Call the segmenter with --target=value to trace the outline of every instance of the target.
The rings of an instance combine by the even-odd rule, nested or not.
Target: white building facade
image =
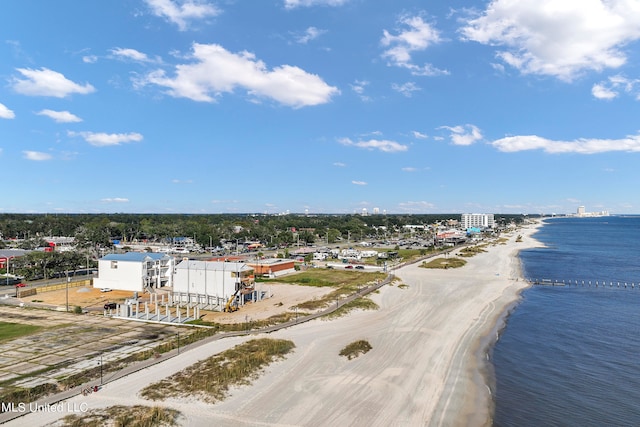
[[[124,290],[138,292],[144,292],[146,288],[159,288],[173,285],[173,271],[175,263],[174,258],[166,254],[152,253],[129,252],[122,254],[110,254],[98,260],[98,277],[93,282],[95,288],[108,288],[116,290]]]
[[[495,225],[494,214],[462,214],[461,219],[461,225],[463,229],[466,229],[474,227],[483,228],[493,228]]]
[[[246,264],[241,262],[203,261],[189,260],[185,259],[176,266],[175,271],[173,289],[173,299],[177,302],[199,305],[203,307],[215,310],[222,310],[231,297],[236,295],[240,306],[247,299],[257,300],[262,298],[256,292],[254,286],[254,269]]]

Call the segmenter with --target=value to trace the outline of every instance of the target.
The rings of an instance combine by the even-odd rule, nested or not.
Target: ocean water
[[[572,282],[565,286],[534,286],[524,291],[522,300],[509,317],[506,326],[490,355],[495,371],[495,382],[492,386],[495,404],[494,426],[504,427],[549,426],[640,426],[640,217],[624,217],[612,216],[597,218],[560,218],[548,220],[535,237],[546,244],[548,248],[523,251],[521,257],[525,278]]]

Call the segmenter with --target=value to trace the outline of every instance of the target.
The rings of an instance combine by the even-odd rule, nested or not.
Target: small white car
[[[110,288],[101,288],[101,290],[99,291],[104,292],[110,292],[113,290]]]

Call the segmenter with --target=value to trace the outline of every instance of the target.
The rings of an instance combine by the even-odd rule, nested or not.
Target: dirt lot
[[[265,319],[271,316],[293,310],[292,307],[302,302],[319,298],[332,291],[332,288],[322,288],[275,283],[268,286],[267,290],[271,297],[255,303],[247,303],[234,313],[229,313],[202,311],[203,320],[221,323],[241,323],[253,320]],[[84,309],[97,309],[102,310],[105,302],[121,302],[133,296],[133,292],[114,290],[110,292],[102,293],[99,288],[81,287],[79,288],[69,288],[68,296],[70,309],[76,306],[80,306]],[[66,303],[66,289],[46,292],[23,298],[23,302],[28,305],[44,304],[64,307]],[[140,294],[140,301],[149,300],[149,294]]]
[[[68,289],[68,299],[70,307],[80,306],[85,309],[98,308],[102,309],[105,302],[122,302],[127,298],[131,298],[134,292],[128,291],[120,291],[116,290],[109,292],[100,292],[101,289],[89,287],[73,287]],[[67,297],[66,288],[60,290],[45,292],[22,298],[21,301],[28,305],[35,305],[40,304],[60,306],[66,306]]]

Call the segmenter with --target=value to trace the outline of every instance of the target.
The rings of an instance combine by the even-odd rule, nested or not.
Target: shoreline
[[[515,311],[522,301],[522,293],[533,285],[526,281],[523,272],[522,260],[520,257],[521,251],[539,247],[544,247],[544,245],[532,236],[536,233],[545,225],[544,220],[533,223],[533,229],[526,235],[527,239],[532,240],[530,244],[513,252],[510,256],[512,262],[516,264],[515,271],[516,281],[520,281],[527,284],[517,289],[513,300],[505,306],[503,311],[497,318],[494,326],[488,334],[480,337],[479,346],[476,352],[476,361],[479,373],[489,394],[489,418],[487,421],[488,425],[492,425],[494,417],[496,403],[494,398],[496,385],[495,367],[492,358],[493,351],[503,332],[508,325],[508,321],[511,314]]]
[[[544,246],[532,236],[545,224],[538,221],[515,231],[505,245],[494,245],[485,253],[477,255],[468,260],[468,264],[461,268],[459,272],[443,271],[424,272],[434,281],[455,286],[469,298],[477,299],[469,308],[470,312],[462,313],[457,319],[461,324],[451,330],[452,334],[459,333],[459,338],[450,338],[456,342],[455,350],[451,357],[450,366],[444,374],[447,379],[445,386],[438,390],[440,397],[430,416],[428,425],[439,426],[446,425],[491,426],[495,407],[493,393],[495,381],[494,368],[490,359],[490,355],[501,331],[506,327],[509,315],[520,304],[522,292],[530,286],[523,276],[522,263],[519,255],[521,251]],[[517,234],[522,236],[522,242],[515,242]],[[478,294],[471,292],[475,287],[479,290]],[[469,275],[469,270],[474,270],[473,275]]]

